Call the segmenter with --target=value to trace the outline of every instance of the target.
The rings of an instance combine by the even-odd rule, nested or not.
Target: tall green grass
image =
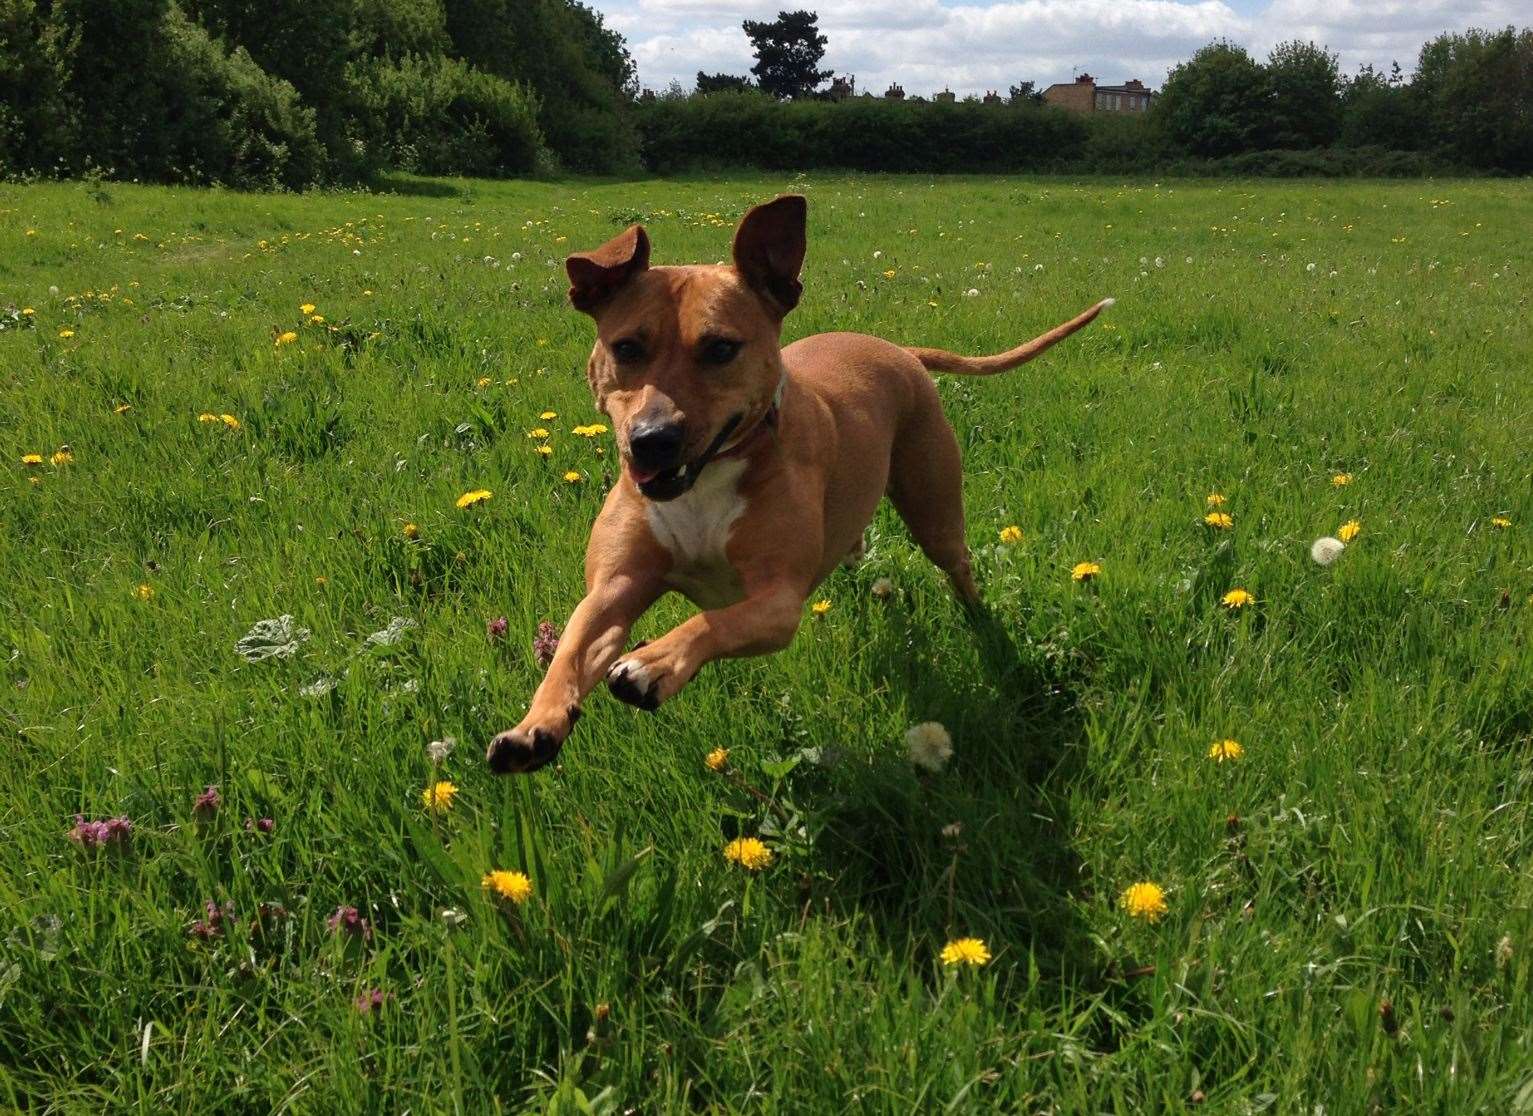
[[[594,184],[400,180],[398,193],[264,196],[112,185],[0,186],[1,785],[0,1106],[46,1111],[1131,1111],[1177,1109],[1202,1097],[1214,1112],[1525,1111],[1533,1102],[1529,743],[1533,740],[1533,376],[1529,376],[1533,201],[1522,182],[1221,184],[814,176]],[[660,262],[720,260],[743,208],[791,187],[811,198],[806,293],[788,335],[843,328],[974,353],[1006,348],[1109,294],[1120,301],[1097,325],[1010,376],[941,383],[965,456],[970,538],[990,615],[969,621],[886,509],[871,526],[869,560],[821,588],[831,607],[777,657],[713,665],[654,717],[595,694],[557,769],[519,780],[490,777],[481,747],[520,716],[540,674],[530,643],[540,619],[561,623],[582,592],[582,544],[616,464],[610,440],[572,434],[595,416],[581,375],[592,328],[564,305],[563,256],[644,220]],[[286,615],[309,635],[290,656],[247,662],[234,647],[255,623]],[[946,725],[956,753],[941,775],[914,770],[901,738],[925,720]],[[127,847],[84,852],[66,837],[75,816],[132,818]],[[491,901],[480,881],[491,868],[526,871],[535,891],[524,905]],[[1137,880],[1165,889],[1164,918],[1132,919],[1118,899]],[[1355,518],[1362,532],[1331,567],[1311,561],[1309,543]],[[726,840],[763,837],[774,863],[754,875],[723,859]],[[949,971],[939,950],[961,935],[985,939],[989,965]],[[427,813],[420,792],[440,778],[459,788],[449,812]],[[634,633],[652,637],[689,611],[669,600]],[[365,940],[326,927],[344,905],[371,923]],[[233,906],[213,937],[192,933],[208,902]],[[1230,530],[1204,524],[1208,494],[1226,496]],[[199,820],[192,803],[212,783],[223,804]],[[1230,737],[1244,755],[1215,763],[1209,745]],[[1257,599],[1237,612],[1220,604],[1238,586]],[[458,511],[457,496],[482,487],[492,499]],[[427,744],[460,741],[438,769]]]

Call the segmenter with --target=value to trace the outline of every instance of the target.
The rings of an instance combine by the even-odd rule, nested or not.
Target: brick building
[[[1099,111],[1112,112],[1143,112],[1148,110],[1153,93],[1137,78],[1118,86],[1098,85],[1092,75],[1083,73],[1071,83],[1056,83],[1044,91],[1044,102],[1072,111],[1086,113]]]

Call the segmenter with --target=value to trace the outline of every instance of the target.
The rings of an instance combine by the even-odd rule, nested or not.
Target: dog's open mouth
[[[673,499],[687,491],[695,480],[696,472],[686,462],[665,470],[646,472],[640,472],[630,464],[629,468],[630,474],[644,496],[650,500],[663,501]]]
[[[661,502],[674,499],[688,491],[706,466],[715,456],[738,427],[744,416],[742,412],[729,420],[703,454],[691,462],[684,462],[663,470],[640,471],[629,460],[628,467],[631,476],[641,493],[648,499]]]

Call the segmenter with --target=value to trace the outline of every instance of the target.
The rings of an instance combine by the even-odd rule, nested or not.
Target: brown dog
[[[963,601],[978,601],[965,540],[959,448],[927,370],[986,376],[1018,366],[1090,322],[1110,299],[1016,349],[992,357],[968,358],[939,350],[904,348],[874,337],[842,332],[812,336],[780,349],[781,322],[799,301],[806,236],[806,199],[786,195],[746,213],[735,234],[732,266],[649,266],[650,245],[643,227],[634,226],[599,248],[567,259],[571,304],[596,320],[597,337],[587,375],[599,409],[611,418],[625,468],[593,526],[586,557],[586,594],[569,619],[550,667],[521,723],[493,738],[486,757],[494,772],[533,771],[555,758],[580,712],[580,702],[604,678],[619,699],[649,710],[674,696],[706,662],[777,651],[793,640],[808,595],[842,560],[860,550],[865,529],[886,491],[921,549],[947,575]],[[630,627],[668,590],[680,591],[704,610],[661,637],[623,653]]]

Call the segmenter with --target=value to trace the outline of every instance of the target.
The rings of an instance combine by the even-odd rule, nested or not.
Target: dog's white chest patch
[[[746,502],[738,491],[738,482],[747,462],[738,459],[711,463],[690,491],[671,501],[649,504],[647,516],[650,529],[661,546],[670,552],[673,561],[666,582],[702,608],[719,608],[744,598],[739,579],[727,560],[726,547],[733,525],[746,509]]]

